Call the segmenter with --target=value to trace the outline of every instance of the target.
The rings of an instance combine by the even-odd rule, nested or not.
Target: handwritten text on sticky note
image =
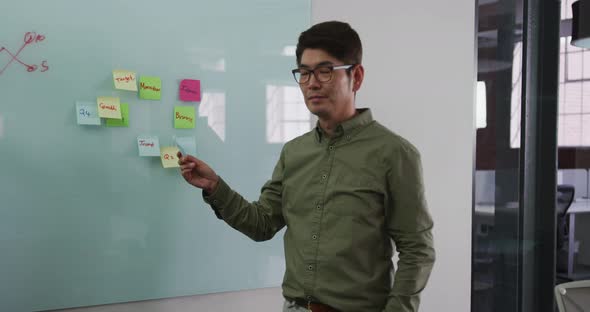
[[[77,124],[82,125],[101,125],[101,121],[98,114],[97,105],[92,102],[76,101],[76,108]]]
[[[162,147],[160,151],[160,153],[162,164],[164,168],[168,168],[179,167],[178,161],[177,154],[179,150],[176,146],[170,146],[166,147]]]
[[[115,89],[133,91],[138,91],[137,86],[136,73],[134,72],[123,70],[113,70],[113,78]]]
[[[159,77],[140,76],[140,87],[139,91],[141,100],[142,99],[155,100],[159,100],[161,97],[161,81]]]
[[[126,103],[122,103],[120,104],[121,112],[121,119],[107,119],[106,122],[106,126],[109,127],[129,127],[129,105]]]
[[[201,100],[200,80],[186,79],[181,81],[179,88],[179,97],[181,101],[186,101],[197,102]]]
[[[174,113],[174,128],[181,129],[190,129],[195,127],[195,111],[194,107],[190,106],[175,106]]]
[[[120,105],[120,101],[118,97],[97,97],[97,105],[98,109],[99,117],[103,118],[122,119]]]
[[[139,136],[137,139],[138,144],[139,156],[143,156],[156,157],[160,156],[160,152],[159,139],[157,136]]]

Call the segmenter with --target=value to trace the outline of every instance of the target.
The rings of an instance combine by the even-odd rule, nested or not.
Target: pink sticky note
[[[201,80],[185,79],[181,81],[179,88],[179,97],[181,101],[197,102],[201,100],[200,81]]]

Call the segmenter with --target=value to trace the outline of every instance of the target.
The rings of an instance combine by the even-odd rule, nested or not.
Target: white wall
[[[429,285],[423,293],[421,311],[443,311],[466,312],[470,310],[471,205],[474,138],[474,30],[475,0],[434,1],[334,0],[317,0],[312,3],[312,18],[314,22],[335,19],[348,21],[359,32],[364,45],[365,82],[358,96],[358,106],[371,107],[375,118],[416,145],[422,154],[428,203],[435,221],[435,236],[437,260]],[[84,312],[137,311],[258,311],[262,312],[281,311],[280,288],[254,291],[198,296],[130,304],[105,306],[87,310],[75,310]]]
[[[415,144],[421,150],[429,206],[435,222],[434,234],[437,253],[437,260],[429,283],[422,297],[421,311],[445,311],[470,312],[471,205],[474,140],[474,108],[475,52],[474,46],[475,0],[461,0],[445,1],[321,0],[314,2],[312,17],[314,21],[341,19],[349,22],[359,32],[364,45],[365,82],[357,97],[357,106],[366,106],[372,108],[374,117],[393,130]]]

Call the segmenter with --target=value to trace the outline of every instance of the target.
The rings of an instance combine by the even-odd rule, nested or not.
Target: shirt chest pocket
[[[384,215],[384,184],[379,178],[366,174],[342,174],[328,188],[329,192],[328,198],[330,199],[330,210],[334,215],[351,216],[365,218]]]

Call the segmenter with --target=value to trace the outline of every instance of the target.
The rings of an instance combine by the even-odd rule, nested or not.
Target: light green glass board
[[[195,136],[198,157],[206,161],[234,188],[250,200],[257,200],[261,186],[270,177],[282,145],[267,142],[267,86],[296,86],[289,71],[296,65],[292,49],[299,34],[310,25],[311,0],[169,0],[84,1],[68,0],[41,1],[22,0],[2,3],[0,23],[0,75],[0,311],[22,312],[170,297],[280,285],[284,271],[282,232],[269,242],[256,243],[218,220],[202,199],[200,191],[185,184],[177,168],[164,169],[159,157],[139,157],[137,136],[158,136],[160,147],[173,145],[173,137]],[[129,104],[129,127],[118,127],[77,125],[76,101],[96,102],[97,96],[113,96]],[[131,70],[140,76],[160,77],[161,81],[161,100],[140,100],[139,93],[114,89],[112,70]],[[180,102],[178,88],[182,79],[201,80],[202,102]],[[174,129],[174,106],[194,106],[196,113],[195,128]]]

